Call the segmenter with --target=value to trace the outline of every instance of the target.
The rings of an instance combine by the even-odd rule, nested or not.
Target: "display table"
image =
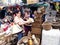
[[[60,33],[59,29],[52,29],[48,31],[44,30],[42,32],[42,41],[41,45],[60,45]]]

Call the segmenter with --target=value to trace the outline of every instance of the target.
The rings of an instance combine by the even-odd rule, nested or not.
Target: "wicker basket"
[[[53,22],[52,25],[53,29],[60,29],[60,23],[58,22]]]
[[[50,30],[52,26],[52,24],[48,22],[44,22],[42,25],[44,30]]]
[[[18,41],[17,45],[21,45],[21,42],[26,39],[29,39],[31,37],[26,36],[24,37],[20,40]],[[37,39],[40,44],[40,39],[38,37]]]

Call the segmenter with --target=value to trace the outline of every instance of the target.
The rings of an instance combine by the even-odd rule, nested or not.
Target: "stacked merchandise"
[[[6,34],[4,33],[0,33],[0,45],[5,45],[6,44],[4,35]]]
[[[32,33],[34,34],[41,35],[42,23],[42,15],[43,15],[40,10],[36,11],[35,12],[35,18],[36,16],[35,21],[32,26]]]
[[[40,39],[35,37],[35,35],[31,35],[31,34],[31,33],[27,35],[29,36],[25,36],[20,40],[18,41],[17,45],[39,45],[40,41]]]
[[[56,18],[56,22],[54,22],[52,26],[54,27],[52,28],[59,29],[60,29],[60,13],[57,13]]]

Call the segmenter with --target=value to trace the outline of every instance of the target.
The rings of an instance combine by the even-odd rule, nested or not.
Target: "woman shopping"
[[[22,33],[24,30],[24,24],[25,24],[33,22],[29,20],[25,21],[23,20],[21,16],[21,12],[19,11],[17,11],[15,12],[16,16],[14,18],[14,24],[19,28],[15,29],[17,28],[12,29],[14,30],[13,33],[16,33],[18,36],[18,40],[19,40],[23,37],[23,33]]]

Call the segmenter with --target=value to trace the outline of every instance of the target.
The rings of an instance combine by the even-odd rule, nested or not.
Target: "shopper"
[[[29,31],[31,32],[32,28],[31,30],[32,24],[34,22],[33,18],[30,17],[30,12],[25,11],[24,21],[25,20],[26,21],[27,20],[31,20],[33,22],[26,24],[25,23],[25,27],[24,25],[26,35],[26,37]]]
[[[23,20],[21,16],[21,12],[20,11],[16,11],[16,16],[14,18],[14,23],[18,25],[19,29],[20,30],[17,30],[14,32],[18,34],[18,40],[19,40],[23,37],[23,33],[21,32],[23,32],[23,28],[24,24],[30,23],[33,22],[29,20],[25,21]],[[19,26],[20,26],[20,27],[19,28]]]

